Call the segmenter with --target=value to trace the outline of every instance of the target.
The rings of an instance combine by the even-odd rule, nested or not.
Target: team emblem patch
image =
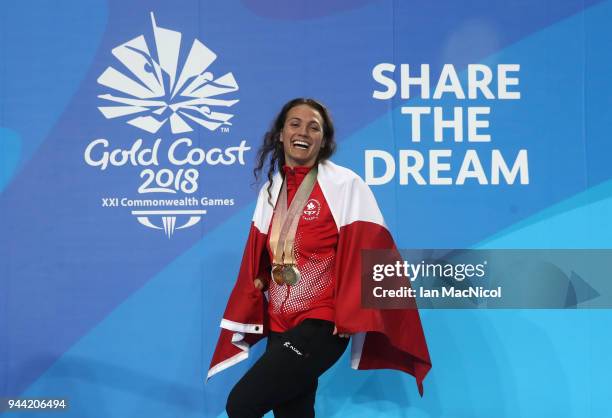
[[[313,220],[318,218],[320,212],[321,206],[320,202],[315,199],[311,199],[307,201],[307,202],[304,208],[302,218],[307,221]]]

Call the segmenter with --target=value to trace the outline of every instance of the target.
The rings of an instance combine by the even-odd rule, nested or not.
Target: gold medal
[[[301,275],[295,264],[288,264],[290,265],[285,265],[282,271],[282,275],[284,282],[288,285],[294,285],[298,283],[301,277]]]
[[[273,281],[279,285],[283,285],[284,283],[283,273],[284,265],[280,264],[275,264],[272,266],[271,273]]]

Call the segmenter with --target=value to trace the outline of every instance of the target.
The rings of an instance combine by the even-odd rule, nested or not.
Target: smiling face
[[[302,166],[312,166],[316,162],[319,151],[324,142],[323,119],[319,112],[306,104],[301,104],[290,109],[287,115],[281,134],[280,139],[283,144],[286,165],[291,167]]]

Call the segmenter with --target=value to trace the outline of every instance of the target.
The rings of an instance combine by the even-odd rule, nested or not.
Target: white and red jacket
[[[283,332],[298,325],[306,318],[335,321],[335,266],[336,252],[339,236],[338,229],[330,208],[319,184],[316,182],[302,210],[295,236],[294,251],[295,260],[302,277],[294,286],[277,285],[270,277],[270,265],[263,260],[260,269],[259,277],[268,284],[268,304],[269,330],[277,332]],[[285,180],[287,184],[287,204],[290,205],[297,190],[312,167],[284,167]],[[269,259],[273,259],[273,253],[268,245]]]
[[[350,170],[327,161],[319,164],[316,184],[311,199],[319,190],[326,203],[319,209],[329,209],[337,230],[337,243],[333,268],[333,320],[339,333],[352,334],[351,366],[355,369],[395,369],[407,372],[414,376],[421,394],[423,390],[421,383],[432,366],[417,309],[370,309],[361,307],[361,249],[397,249],[385,224],[372,192],[359,176]],[[282,176],[277,173],[273,179],[272,192],[272,204],[268,203],[267,184],[260,191],[237,281],[231,294],[221,324],[221,332],[207,378],[247,358],[250,347],[265,336],[269,332],[270,320],[266,299],[263,293],[254,287],[253,281],[269,268],[268,237],[274,206],[282,185]],[[286,328],[276,320],[276,330]],[[290,326],[294,325],[295,317],[291,317]],[[305,221],[303,212],[300,225]],[[305,211],[309,210],[307,203]]]

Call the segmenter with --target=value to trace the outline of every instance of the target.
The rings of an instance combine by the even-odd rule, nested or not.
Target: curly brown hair
[[[257,153],[257,160],[256,165],[253,171],[255,178],[255,182],[259,181],[261,172],[263,171],[264,165],[267,166],[267,178],[269,183],[267,188],[268,196],[268,200],[271,204],[271,195],[272,179],[275,172],[280,171],[283,176],[281,168],[285,165],[285,159],[282,142],[280,142],[280,134],[284,126],[288,112],[294,107],[300,105],[306,105],[319,112],[323,120],[323,142],[317,157],[316,163],[326,160],[335,152],[336,144],[334,137],[334,126],[330,115],[326,107],[317,100],[309,98],[295,98],[285,104],[273,122],[269,131],[264,135],[262,144]]]

